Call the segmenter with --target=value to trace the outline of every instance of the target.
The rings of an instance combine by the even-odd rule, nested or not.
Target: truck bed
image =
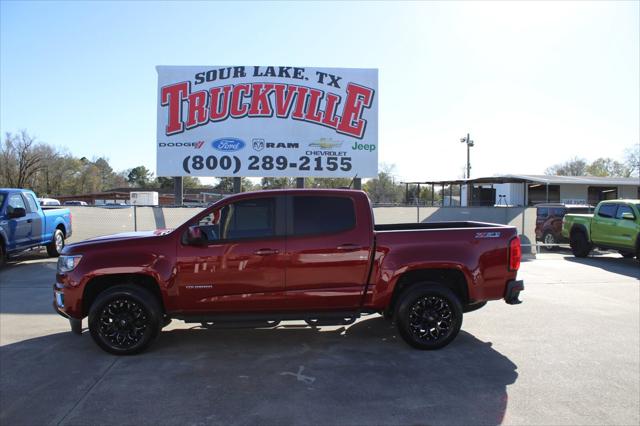
[[[376,232],[397,231],[420,230],[431,230],[454,229],[485,228],[499,228],[508,227],[507,225],[470,221],[442,221],[438,222],[418,223],[381,224],[374,225],[374,229]]]

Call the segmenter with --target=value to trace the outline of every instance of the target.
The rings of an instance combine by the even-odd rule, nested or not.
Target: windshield
[[[4,193],[0,193],[0,208],[1,208],[4,202],[5,196],[5,194]]]

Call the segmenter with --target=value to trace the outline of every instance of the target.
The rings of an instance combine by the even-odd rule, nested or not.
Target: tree
[[[264,177],[261,181],[261,189],[279,189],[292,188],[296,186],[296,178],[290,178],[284,177],[280,178],[272,177]]]
[[[624,162],[629,172],[629,176],[640,177],[640,143],[634,146],[630,147],[625,150],[624,158]]]
[[[44,167],[43,154],[35,138],[29,135],[26,130],[22,130],[19,134],[6,133],[5,140],[0,152],[0,170],[2,170],[3,181],[3,185],[20,188],[32,186],[34,178],[37,174]]]
[[[218,183],[214,186],[214,190],[221,193],[233,193],[233,183],[234,177],[224,177],[219,179]],[[243,177],[241,180],[241,191],[249,191],[253,189],[253,185],[251,181],[247,178]]]
[[[394,169],[394,165],[382,165],[377,178],[369,180],[364,184],[364,189],[368,194],[372,202],[377,203],[396,203],[401,202],[404,196],[404,193],[402,185],[396,184],[393,177],[392,173]]]
[[[155,185],[162,189],[174,189],[174,177],[157,177],[155,180]],[[201,182],[197,177],[185,176],[182,179],[184,189],[189,189],[201,187]]]
[[[631,175],[631,171],[623,164],[610,158],[599,158],[593,162],[586,167],[586,171],[587,175],[594,176],[600,176],[604,177],[608,176],[623,177],[628,177]]]
[[[633,150],[626,150],[626,158],[624,163],[618,161],[611,158],[599,158],[588,164],[585,160],[576,157],[566,162],[549,167],[546,171],[546,174],[562,176],[573,176],[624,177],[632,176],[637,167],[637,157],[634,158]]]
[[[549,175],[566,176],[582,176],[586,175],[586,171],[587,165],[586,160],[575,157],[570,160],[564,163],[554,165],[546,169],[545,173]]]
[[[307,181],[307,186],[311,188],[346,188],[350,186],[352,182],[353,178],[308,178]]]
[[[145,166],[137,166],[129,171],[127,175],[127,181],[130,185],[143,188],[149,185],[153,177],[153,173],[148,170]]]

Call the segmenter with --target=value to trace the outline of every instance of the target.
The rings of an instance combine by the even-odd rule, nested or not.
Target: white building
[[[461,206],[491,205],[530,206],[545,202],[558,202],[570,204],[589,204],[594,205],[603,200],[623,198],[630,199],[640,199],[640,178],[632,178],[575,176],[522,175],[506,175],[483,178],[479,178],[468,180],[461,187]],[[469,198],[468,187],[474,188]]]

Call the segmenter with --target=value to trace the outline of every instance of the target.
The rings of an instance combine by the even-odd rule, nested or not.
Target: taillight
[[[513,271],[517,271],[520,265],[522,254],[521,247],[521,243],[519,237],[516,237],[510,240],[509,247],[509,270]]]

